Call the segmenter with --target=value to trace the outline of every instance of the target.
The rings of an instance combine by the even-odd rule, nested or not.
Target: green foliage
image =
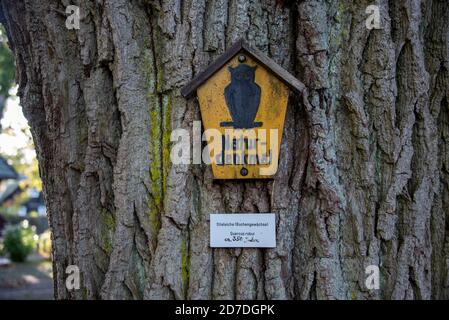
[[[37,245],[37,250],[43,257],[47,258],[47,259],[51,257],[52,247],[51,237],[51,233],[50,230],[46,230],[46,231],[42,233],[39,237]]]
[[[9,89],[13,86],[14,82],[15,74],[15,69],[14,60],[11,52],[8,46],[5,41],[4,41],[6,37],[4,35],[5,33],[2,27],[0,25],[0,93],[5,99],[8,97],[8,93]]]
[[[3,239],[1,237],[0,239],[0,257],[4,256],[6,255],[6,251],[4,247]]]
[[[35,249],[36,245],[37,237],[34,226],[30,226],[27,220],[23,220],[20,224],[6,227],[4,231],[4,248],[9,254],[12,261],[19,262],[24,262],[29,254]]]

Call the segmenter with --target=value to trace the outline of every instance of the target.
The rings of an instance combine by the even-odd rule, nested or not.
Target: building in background
[[[13,167],[8,164],[6,160],[1,155],[0,157],[0,192],[1,190],[1,184],[3,181],[12,179],[15,180],[19,178],[19,176],[18,174]]]

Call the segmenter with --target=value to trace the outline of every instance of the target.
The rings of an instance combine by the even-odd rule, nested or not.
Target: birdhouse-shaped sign
[[[203,139],[207,141],[207,145],[210,161],[215,179],[257,179],[272,178],[277,171],[283,129],[288,99],[289,88],[299,92],[303,91],[304,85],[280,66],[257,49],[251,48],[241,39],[180,91],[184,97],[191,98],[196,92],[198,97],[204,129]]]

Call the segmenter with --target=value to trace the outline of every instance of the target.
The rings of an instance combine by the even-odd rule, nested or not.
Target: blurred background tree
[[[9,96],[9,91],[14,84],[15,72],[15,67],[13,57],[11,52],[8,46],[7,41],[4,30],[2,26],[0,26],[0,121],[3,116],[3,112],[6,101]],[[0,123],[0,132],[2,128]]]
[[[38,238],[35,231],[35,227],[30,225],[28,221],[24,220],[19,224],[15,225],[11,225],[6,228],[4,232],[4,246],[6,250],[9,254],[12,261],[17,262],[24,262],[29,254],[35,249],[37,244]]]
[[[39,174],[38,163],[35,154],[33,141],[27,121],[23,117],[20,110],[13,110],[11,119],[5,119],[1,121],[5,114],[8,98],[11,103],[11,109],[16,108],[21,108],[18,104],[18,100],[14,93],[15,81],[15,65],[12,53],[9,47],[4,27],[0,24],[0,136],[2,143],[0,147],[0,153],[17,172],[22,176],[28,178],[21,182],[23,188],[25,183],[27,188],[33,188],[39,192],[42,190]],[[14,142],[8,143],[7,138]],[[21,141],[17,144],[13,141]]]

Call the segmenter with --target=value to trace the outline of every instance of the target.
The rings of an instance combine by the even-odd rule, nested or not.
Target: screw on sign
[[[183,97],[190,98],[197,92],[203,124],[206,131],[214,179],[263,179],[272,178],[277,173],[281,140],[288,100],[289,88],[299,93],[305,89],[304,85],[292,75],[258,50],[251,47],[241,39],[181,90]]]

